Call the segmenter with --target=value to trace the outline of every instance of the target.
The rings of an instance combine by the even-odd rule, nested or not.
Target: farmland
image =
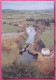
[[[9,77],[10,78],[14,77],[12,78],[16,77],[15,78],[32,78],[32,75],[34,75],[34,78],[52,78],[52,77],[48,75],[51,75],[52,71],[54,74],[54,60],[53,55],[50,60],[49,56],[47,60],[46,55],[44,58],[43,55],[41,53],[41,49],[46,47],[53,51],[54,49],[54,15],[53,11],[36,11],[32,10],[34,11],[26,10],[27,11],[21,10],[23,11],[19,10],[18,11],[16,10],[4,10],[6,11],[2,11],[2,35],[6,33],[17,33],[19,34],[19,35],[2,37],[2,67],[3,79],[4,77],[7,78]],[[26,66],[25,63],[19,65],[19,57],[24,55],[22,54],[23,55],[18,54],[23,51],[21,50],[24,50],[26,45],[26,40],[27,40],[29,36],[26,30],[26,28],[30,27],[29,26],[35,29],[36,35],[34,37],[34,42],[30,44],[29,45],[29,49],[28,51],[26,49],[25,51],[26,53],[24,54],[28,54],[27,53],[30,55],[28,52],[29,50],[30,50],[32,54],[32,56],[37,53],[38,55],[38,58],[34,64],[33,62],[31,66],[31,63],[29,66],[27,62]],[[52,66],[50,70],[50,72],[49,70],[49,65],[51,65]],[[11,73],[11,69],[13,74],[9,76],[7,76]],[[19,69],[19,73],[23,73],[22,74],[22,75],[17,73]],[[23,74],[25,72],[22,72],[25,71],[26,76],[24,75]],[[21,72],[21,68],[23,71]],[[28,56],[26,55],[25,57],[27,56],[28,59]],[[44,65],[44,68],[43,70],[43,66]],[[38,54],[39,52],[41,54]],[[31,68],[32,70],[32,71],[30,70]],[[6,72],[7,70],[8,74]],[[18,33],[23,33],[21,34]],[[6,74],[5,76],[3,75]],[[42,65],[42,63],[44,64]],[[40,67],[42,66],[42,68]],[[12,68],[13,66],[13,70]],[[49,71],[48,73],[47,71],[48,71]],[[15,73],[15,77],[14,75]],[[40,77],[39,75],[40,73]],[[23,77],[21,76],[23,75]],[[32,45],[33,44],[35,45]]]
[[[19,31],[23,31],[24,29],[20,27],[16,26],[16,27],[12,25],[4,24],[2,24],[2,33],[15,33]]]
[[[49,47],[51,50],[54,49],[54,38],[53,34],[54,36],[54,31],[52,30],[47,30],[41,35],[41,39],[47,47]]]

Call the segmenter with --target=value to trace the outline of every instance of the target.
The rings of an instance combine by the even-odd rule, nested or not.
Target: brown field
[[[24,33],[18,36],[15,36],[11,37],[13,36],[7,37],[3,37],[2,40],[2,66],[6,64],[8,64],[8,65],[12,63],[14,61],[19,58],[19,52],[22,50],[20,49],[25,47],[25,44],[22,48],[23,42],[24,44],[26,37],[27,39],[27,35],[25,31]],[[18,42],[21,41],[20,43]]]

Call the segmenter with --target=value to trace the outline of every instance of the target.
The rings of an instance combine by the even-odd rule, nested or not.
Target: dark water
[[[36,61],[36,59],[33,55],[28,53],[28,48],[26,48],[26,51],[22,53],[20,57],[19,58],[19,63],[23,63],[23,62],[31,64],[29,63],[31,63],[35,61]]]
[[[35,62],[37,57],[31,54],[29,54],[28,50],[29,48],[30,47],[26,48],[26,51],[22,53],[21,54],[19,58],[19,63],[23,63],[23,62],[27,63],[31,64],[29,63]],[[26,42],[27,45],[29,43],[30,44],[34,42],[34,38],[36,33],[34,28],[32,27],[28,27],[31,29],[31,33],[30,31],[29,36]]]

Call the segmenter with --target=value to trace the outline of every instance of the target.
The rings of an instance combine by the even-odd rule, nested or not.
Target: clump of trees
[[[10,22],[7,24],[12,25],[12,23]]]
[[[54,19],[51,19],[50,22],[53,23],[54,23]]]
[[[50,23],[54,23],[54,19],[37,19],[36,18],[35,23],[42,22],[42,24],[47,25],[45,26],[50,26]]]
[[[18,24],[14,24],[14,26],[18,26]]]
[[[35,19],[33,18],[28,18],[30,19],[26,19],[26,21],[35,21]]]
[[[3,24],[6,24],[6,22],[3,22]]]
[[[45,20],[45,24],[46,26],[50,26],[50,22],[49,19],[47,20]]]
[[[40,27],[36,24],[32,25],[36,28],[38,28]]]
[[[35,66],[28,64],[23,63],[19,64],[15,62],[13,62],[13,64],[9,66],[6,66],[2,67],[2,77],[5,78],[45,78],[45,75],[42,73],[37,69],[36,68]]]
[[[38,20],[35,20],[35,23],[38,23]]]
[[[41,49],[46,47],[42,40],[39,40],[35,42],[34,50],[37,51],[41,51]]]
[[[41,46],[39,47],[41,48],[45,48],[45,45],[42,40],[39,40],[37,43],[37,45]]]

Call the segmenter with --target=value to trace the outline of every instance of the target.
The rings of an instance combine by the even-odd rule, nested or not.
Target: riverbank
[[[30,27],[26,28],[27,33],[29,34],[31,31]]]
[[[2,33],[2,37],[6,37],[13,36],[11,37],[16,36],[23,34],[25,32],[18,32],[14,33]],[[30,27],[26,28],[27,35],[28,34],[32,31],[31,30]]]
[[[23,48],[25,45],[22,44],[24,43],[26,39],[28,34],[25,32],[24,33],[17,36],[12,36],[6,37],[2,37],[2,65],[8,64],[6,65],[8,65],[12,63],[13,61],[18,59],[20,55],[19,54],[19,53]],[[23,47],[21,46],[23,45]],[[5,62],[4,63],[4,61],[5,61]]]
[[[33,64],[37,67],[35,68],[38,68],[40,71],[41,72],[45,74],[47,78],[54,78],[54,54],[53,54],[49,56],[43,56],[41,53],[41,49],[46,47],[46,46],[42,40],[41,41],[41,36],[45,31],[47,26],[43,25],[42,26],[42,22],[41,24],[37,24],[37,28],[35,28],[36,33],[35,38],[35,39],[34,43],[31,44],[29,48],[29,53],[34,55],[38,55],[37,57],[37,61]],[[51,39],[49,34],[47,37],[49,36],[50,40]],[[48,27],[51,28],[51,26]],[[52,40],[54,40],[53,37]],[[49,41],[45,42],[48,43],[48,42]],[[51,45],[53,43],[52,41]],[[47,27],[47,29],[48,29],[48,28]],[[53,29],[52,28],[52,30],[53,30]],[[43,37],[44,37],[44,36],[43,35]],[[45,37],[45,39],[46,39],[46,38]],[[48,38],[48,40],[49,40],[49,39]],[[49,46],[48,45],[48,47],[49,47]],[[51,66],[51,67],[50,68],[50,66]]]
[[[39,69],[39,71],[45,74],[47,78],[50,78],[51,77],[53,78],[54,75],[52,75],[52,73],[54,74],[54,55],[53,54],[50,57],[44,56],[41,53],[34,50],[34,43],[33,43],[30,45],[29,52],[30,54],[33,54],[33,55],[39,55],[37,56],[37,61],[34,64],[38,70]],[[50,67],[51,66],[51,67]],[[52,75],[52,76],[51,75]]]
[[[18,32],[20,33],[2,33],[2,37],[6,37],[13,36],[11,37],[16,36],[23,34],[23,32]]]

